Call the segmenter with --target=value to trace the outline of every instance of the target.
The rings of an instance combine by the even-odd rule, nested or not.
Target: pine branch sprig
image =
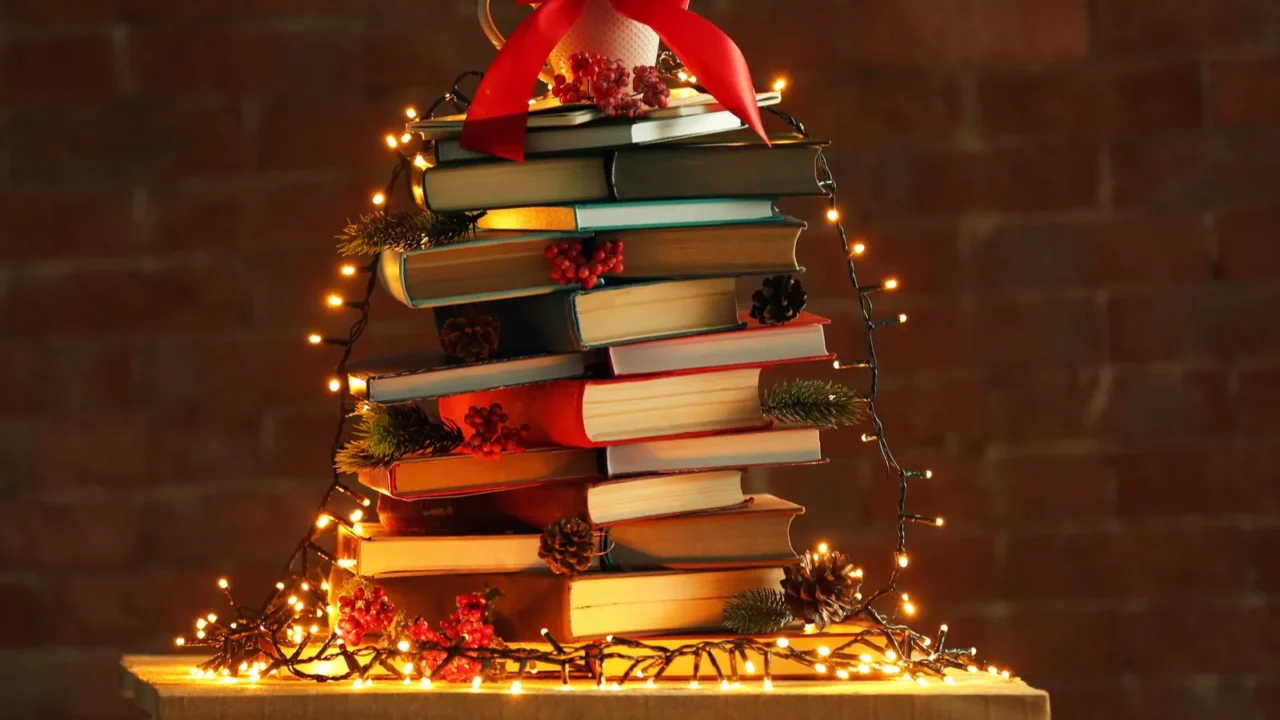
[[[778,384],[767,391],[761,408],[765,415],[775,420],[788,423],[825,427],[838,427],[855,425],[865,419],[867,408],[866,400],[847,387],[833,382],[817,380],[796,380]]]
[[[737,633],[747,635],[766,634],[780,630],[794,621],[787,602],[782,592],[776,589],[760,588],[738,592],[727,601],[723,613],[724,626]]]
[[[340,472],[351,473],[388,465],[412,454],[440,455],[450,452],[464,441],[462,430],[454,422],[431,415],[417,405],[410,403],[397,405],[367,405],[359,414],[359,419],[354,430],[355,436],[335,455],[335,466]]]
[[[362,216],[357,222],[350,223],[337,238],[339,252],[343,255],[373,255],[385,250],[403,251],[452,244],[465,239],[475,231],[476,223],[484,213],[449,212],[445,213],[434,213],[417,210],[404,210],[391,212],[377,212]]]

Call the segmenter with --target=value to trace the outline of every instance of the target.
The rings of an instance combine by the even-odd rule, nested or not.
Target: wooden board
[[[957,674],[953,686],[934,681],[924,688],[911,681],[779,682],[767,693],[758,680],[745,680],[739,689],[719,692],[711,679],[696,691],[676,684],[650,689],[640,683],[617,690],[576,689],[571,692],[558,692],[558,682],[526,680],[521,694],[510,694],[508,685],[492,685],[473,692],[469,686],[448,686],[442,683],[429,690],[392,681],[377,681],[370,687],[355,689],[350,682],[326,684],[293,680],[264,680],[256,683],[193,679],[188,672],[196,656],[126,656],[122,662],[122,690],[156,720],[228,720],[234,718],[270,718],[274,720],[312,720],[320,718],[375,718],[391,720],[420,720],[424,718],[465,718],[469,720],[648,720],[670,718],[709,720],[749,718],[818,718],[832,720],[1050,720],[1048,695],[1019,681],[966,673]]]

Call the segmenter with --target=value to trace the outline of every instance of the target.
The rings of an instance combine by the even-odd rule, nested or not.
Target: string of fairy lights
[[[388,638],[378,645],[350,645],[329,628],[329,569],[343,564],[319,543],[322,534],[339,525],[358,533],[371,499],[346,484],[336,468],[311,523],[284,565],[280,579],[259,607],[238,604],[225,577],[216,582],[236,618],[228,620],[211,613],[196,620],[194,633],[176,638],[177,646],[213,648],[214,656],[192,668],[192,676],[232,682],[285,674],[316,681],[350,681],[353,688],[368,687],[377,676],[430,689],[453,660],[474,661],[481,669],[470,681],[475,688],[496,676],[510,682],[509,692],[521,692],[526,676],[548,671],[559,675],[561,689],[573,689],[572,679],[588,679],[595,688],[620,690],[629,684],[653,687],[676,662],[692,657],[691,687],[698,688],[704,657],[721,690],[731,690],[758,674],[763,690],[773,689],[773,663],[781,658],[809,669],[815,679],[899,678],[927,684],[932,680],[953,683],[947,669],[1011,675],[975,658],[976,648],[946,648],[948,627],[943,624],[932,638],[895,621],[899,613],[912,616],[917,608],[906,593],[899,595],[889,616],[874,607],[878,600],[895,595],[909,560],[906,543],[908,524],[942,527],[944,519],[907,511],[908,481],[933,477],[930,470],[905,469],[893,456],[876,405],[880,370],[875,347],[876,332],[906,322],[907,316],[874,317],[872,295],[900,287],[896,278],[865,286],[858,279],[854,262],[868,250],[865,241],[850,238],[838,207],[836,181],[824,153],[819,148],[816,170],[828,202],[827,218],[837,231],[864,325],[865,357],[853,363],[834,362],[835,369],[866,369],[869,376],[865,407],[873,429],[861,438],[877,445],[888,478],[898,485],[897,541],[888,583],[860,600],[847,618],[866,621],[863,629],[833,638],[834,647],[796,648],[784,635],[768,641],[750,636],[669,646],[617,637],[565,646],[544,629],[545,647],[466,647]],[[323,298],[329,309],[357,313],[344,338],[310,333],[308,343],[343,348],[327,388],[337,397],[340,415],[331,450],[331,458],[340,449],[350,418],[360,410],[345,372],[352,353],[367,327],[376,279],[376,258],[367,265],[342,264],[337,272],[345,279],[366,275],[360,299],[352,300],[335,291]],[[387,184],[370,198],[377,211],[386,212],[397,186],[414,169],[430,168],[425,141],[414,149],[414,136],[407,133],[385,135],[385,145],[397,155]],[[412,107],[404,109],[407,120],[433,117],[444,105],[464,113],[470,101],[459,85],[483,73],[466,71],[422,116]],[[663,52],[657,66],[669,84],[703,90],[672,54]],[[809,137],[807,129],[795,117],[775,108],[767,108],[799,135]],[[421,659],[433,653],[444,658],[429,668]],[[787,81],[778,79],[772,88],[781,93]],[[824,542],[817,552],[829,552]]]

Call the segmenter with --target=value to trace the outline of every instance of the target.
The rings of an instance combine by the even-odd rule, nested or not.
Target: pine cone
[[[785,567],[781,586],[792,614],[805,622],[814,624],[817,630],[822,630],[829,624],[842,621],[849,615],[856,603],[860,580],[853,575],[856,569],[844,553],[835,552],[816,554],[806,551],[799,564]]]
[[[555,573],[572,576],[589,568],[595,551],[595,538],[590,524],[576,517],[559,519],[551,524],[542,532],[538,554]]]
[[[749,315],[761,324],[781,325],[794,320],[807,303],[807,295],[800,282],[789,275],[778,275],[764,280],[762,287],[753,293],[752,298],[753,305]]]
[[[498,346],[500,337],[500,322],[492,315],[482,315],[476,316],[460,315],[447,320],[440,332],[441,347],[447,355],[468,362],[473,362],[488,359]]]

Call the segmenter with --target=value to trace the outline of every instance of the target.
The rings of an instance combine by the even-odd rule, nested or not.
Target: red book
[[[529,446],[595,447],[659,437],[687,437],[769,426],[769,422],[761,410],[758,385],[760,367],[618,379],[575,379],[451,396],[439,400],[440,415],[466,428],[465,416],[471,406],[486,407],[498,402],[513,425],[530,425]]]

